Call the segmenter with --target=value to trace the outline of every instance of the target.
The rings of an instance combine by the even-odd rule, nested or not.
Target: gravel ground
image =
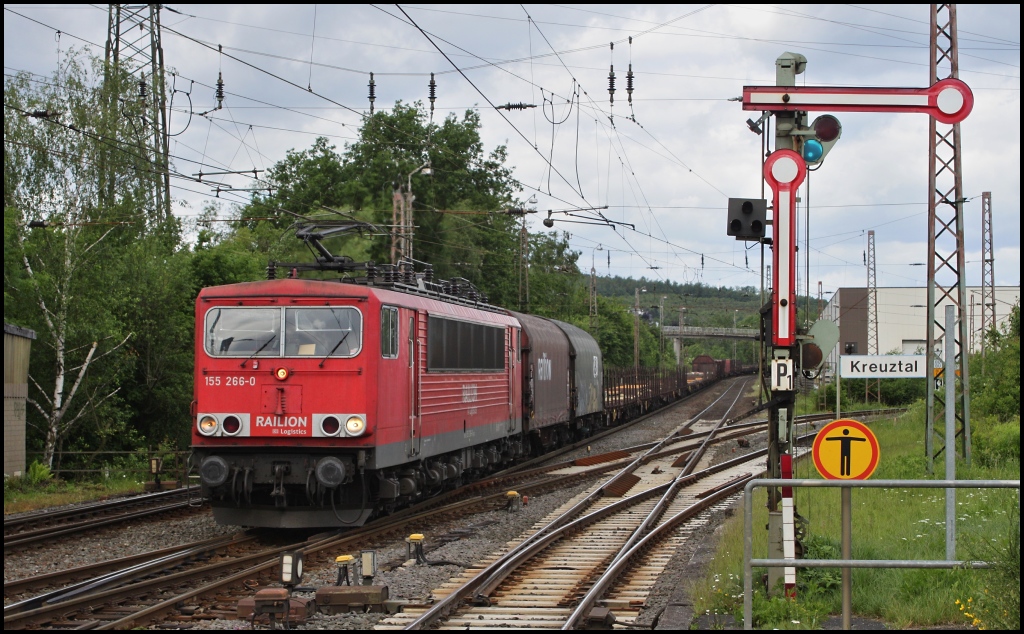
[[[30,576],[65,570],[110,559],[114,559],[237,532],[237,528],[216,525],[211,514],[204,512],[195,512],[189,515],[172,519],[155,520],[124,526],[97,529],[94,533],[66,537],[42,547],[4,553],[4,582]]]
[[[425,548],[427,561],[437,565],[403,565],[407,547],[404,541],[375,545],[379,569],[373,584],[388,585],[390,599],[418,603],[429,600],[430,592],[460,573],[465,567],[501,550],[553,510],[592,484],[530,497],[528,505],[516,513],[499,510],[432,523],[416,530],[426,535]],[[188,517],[100,531],[95,535],[73,538],[45,549],[33,550],[5,555],[5,580],[71,567],[235,532],[237,528],[217,526],[208,513]],[[598,453],[657,440],[680,425],[712,400],[709,391],[698,395],[688,403],[649,418],[616,435],[590,443],[590,453]],[[331,616],[317,615],[300,629],[368,629],[384,617],[379,614],[345,614]],[[641,617],[653,621],[684,580],[667,573],[655,587],[651,606]],[[315,587],[334,584],[338,569],[329,566],[307,570],[303,584]],[[249,623],[241,620],[209,620],[201,623],[207,629],[249,629]],[[556,459],[561,461],[588,455],[584,448]],[[729,455],[722,458],[713,456],[703,462],[735,457],[729,446]],[[681,551],[676,558],[689,557]]]

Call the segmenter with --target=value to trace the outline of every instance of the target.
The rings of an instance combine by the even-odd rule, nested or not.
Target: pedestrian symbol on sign
[[[836,441],[840,442],[840,476],[850,476],[851,442],[866,442],[867,438],[849,437],[850,430],[847,428],[842,431],[843,436],[836,436],[826,437],[824,441]]]
[[[846,419],[841,419],[828,424],[816,435],[812,451],[815,465],[819,473],[826,479],[868,479],[877,466],[879,457],[879,448],[877,440],[868,427],[857,421]]]

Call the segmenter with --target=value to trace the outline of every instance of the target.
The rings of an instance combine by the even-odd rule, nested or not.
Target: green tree
[[[461,118],[451,114],[439,124],[432,122],[420,104],[407,105],[398,102],[391,111],[378,112],[364,121],[357,141],[346,145],[341,153],[323,137],[306,150],[292,151],[268,172],[274,193],[258,197],[241,211],[241,217],[250,221],[242,227],[262,236],[261,224],[270,224],[279,231],[298,221],[297,216],[338,219],[339,214],[381,227],[381,233],[368,241],[365,237],[335,237],[328,242],[332,252],[348,255],[356,260],[390,261],[390,236],[396,188],[412,186],[415,232],[412,252],[417,260],[433,263],[437,278],[464,277],[483,291],[493,303],[506,304],[518,287],[515,274],[518,249],[517,219],[504,211],[514,205],[512,170],[505,166],[506,152],[502,145],[487,153],[480,138],[480,114],[469,109]],[[285,246],[283,252],[299,258],[301,253],[297,240],[294,247]],[[423,174],[423,166],[431,167],[431,175]]]
[[[992,330],[985,334],[987,347],[984,359],[979,353],[971,358],[971,400],[972,414],[976,414],[995,417],[1002,421],[1007,421],[1020,416],[1020,305],[1016,304],[1002,330]]]
[[[120,395],[128,411],[130,428],[151,446],[170,439],[179,448],[187,447],[190,437],[190,427],[183,423],[190,418],[189,405],[193,397],[194,325],[194,299],[196,294],[192,266],[193,254],[176,246],[181,242],[176,232],[156,232],[124,249],[120,279],[130,291],[119,305],[118,319],[135,334],[126,345],[126,354],[131,365],[123,382]]]
[[[147,193],[136,175],[139,163],[130,159],[114,162],[110,150],[127,131],[126,124],[105,105],[116,100],[120,77],[106,84],[95,81],[99,68],[87,66],[89,58],[70,52],[51,82],[35,83],[26,73],[5,79],[4,156],[5,246],[18,255],[20,271],[5,270],[5,292],[16,300],[5,313],[34,328],[38,335],[30,371],[30,403],[42,419],[44,432],[44,462],[50,466],[59,443],[75,425],[98,410],[115,408],[118,381],[124,368],[117,355],[130,337],[116,318],[116,288],[103,295],[96,291],[105,284],[103,265],[116,250],[121,233],[139,233],[139,217],[131,212]],[[106,183],[119,193],[117,200],[102,200]]]
[[[179,277],[182,256],[177,256],[178,268],[166,268],[181,241],[174,221],[166,218],[153,197],[159,173],[146,149],[147,128],[141,114],[135,81],[125,68],[106,68],[86,51],[71,50],[49,81],[41,82],[24,73],[5,79],[4,155],[5,257],[5,308],[5,319],[33,328],[38,333],[30,363],[30,442],[39,446],[49,466],[66,441],[78,448],[92,447],[112,439],[123,445],[139,439],[131,423],[139,421],[135,413],[168,411],[161,405],[152,405],[153,394],[133,389],[133,385],[180,386],[182,373],[190,372],[191,361],[181,356],[182,333],[191,333],[191,317],[182,318],[182,306],[191,291],[187,276]]]

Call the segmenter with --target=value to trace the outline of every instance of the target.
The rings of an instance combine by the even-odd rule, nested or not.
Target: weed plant
[[[107,470],[105,476],[81,481],[70,481],[54,477],[48,466],[38,462],[32,462],[22,476],[4,478],[4,514],[22,512],[98,499],[128,493],[138,492],[142,490],[144,477],[140,477],[136,471]]]

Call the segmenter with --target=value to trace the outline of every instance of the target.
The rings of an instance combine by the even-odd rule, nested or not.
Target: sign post
[[[955,438],[955,337],[953,336],[955,320],[955,309],[953,305],[946,305],[945,310],[945,367],[944,374],[946,403],[945,412],[945,431],[947,439]],[[949,488],[945,489],[946,506],[946,560],[955,560],[955,489]],[[946,480],[955,480],[955,453],[947,443],[945,460]]]
[[[883,378],[923,378],[927,376],[926,369],[926,355],[839,355],[839,371],[836,377],[836,419],[841,418],[840,408],[841,378],[860,378],[864,379]]]
[[[880,451],[877,439],[865,424],[850,419],[840,419],[830,423],[820,430],[814,440],[812,452],[815,466],[822,477],[826,479],[861,480],[868,479],[878,465]],[[847,560],[852,559],[852,492],[850,488],[841,488],[841,558]],[[852,575],[850,567],[842,567],[842,592],[843,630],[851,630],[852,592]]]

